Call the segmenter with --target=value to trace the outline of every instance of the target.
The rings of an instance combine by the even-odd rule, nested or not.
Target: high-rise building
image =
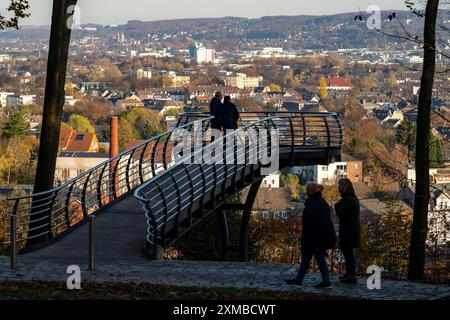
[[[117,39],[116,37],[117,43],[124,43],[126,42],[126,38],[124,34],[125,33],[117,33]]]
[[[204,45],[199,43],[194,43],[196,44],[191,44],[189,47],[189,53],[190,57],[196,59],[197,63],[199,64],[214,63],[216,58],[216,53],[214,49],[207,49]]]

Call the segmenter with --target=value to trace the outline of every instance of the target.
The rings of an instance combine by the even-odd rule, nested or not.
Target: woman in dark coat
[[[340,277],[341,281],[345,283],[356,283],[356,263],[354,255],[354,249],[359,247],[360,243],[360,206],[358,198],[357,198],[352,184],[349,179],[341,179],[338,184],[341,200],[335,204],[336,213],[339,219],[339,246],[345,260],[346,268],[346,272],[344,276]]]
[[[222,100],[222,94],[221,92],[217,92],[214,97],[211,101],[210,106],[210,114],[215,117],[211,120],[211,128],[214,129],[218,130],[222,130],[222,113],[223,109]]]
[[[228,129],[236,130],[238,128],[238,124],[237,123],[240,116],[237,107],[231,101],[231,97],[229,96],[225,96],[224,101],[224,103],[222,109],[222,127],[225,132]]]
[[[328,204],[322,196],[321,190],[321,186],[314,184],[308,184],[307,189],[308,198],[305,204],[305,208],[302,217],[301,255],[301,262],[298,274],[296,279],[286,280],[287,283],[300,286],[308,270],[311,259],[314,255],[322,276],[322,282],[316,285],[317,288],[327,288],[331,287],[328,265],[326,259],[327,254],[326,251],[335,247],[336,241],[336,234],[331,216],[331,211]]]

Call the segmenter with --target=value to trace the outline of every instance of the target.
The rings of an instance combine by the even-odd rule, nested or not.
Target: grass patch
[[[6,282],[0,284],[0,299],[3,300],[337,300],[346,300],[347,298],[299,292],[274,292],[255,289],[212,288],[178,287],[146,284],[98,283],[83,283],[81,290],[68,290],[65,283],[47,282]]]

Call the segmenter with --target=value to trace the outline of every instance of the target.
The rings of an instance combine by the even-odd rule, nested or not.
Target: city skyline
[[[152,8],[156,1],[136,0],[129,0],[126,7],[112,6],[110,0],[98,0],[94,1],[84,0],[79,0],[78,5],[81,9],[81,20],[83,24],[89,23],[108,24],[123,24],[130,20],[140,20],[149,21],[191,18],[210,18],[231,16],[253,18],[259,18],[263,16],[290,15],[329,15],[347,12],[365,11],[371,5],[379,6],[383,10],[392,10],[407,9],[403,0],[368,0],[358,1],[358,3],[348,0],[341,1],[323,0],[318,5],[304,0],[300,0],[293,4],[288,0],[279,0],[276,7],[268,0],[247,0],[245,6],[238,0],[231,0],[210,5],[206,0],[198,0],[194,3],[190,3],[180,0],[173,0],[169,3],[158,3],[158,8]],[[31,10],[31,17],[23,20],[23,25],[50,25],[52,0],[30,0]],[[146,12],[146,8],[153,9]],[[103,6],[104,10],[98,10]]]

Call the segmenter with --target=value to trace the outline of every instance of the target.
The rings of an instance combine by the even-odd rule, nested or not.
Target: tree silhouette
[[[426,240],[428,229],[428,207],[430,199],[430,183],[429,179],[430,159],[431,110],[434,79],[436,70],[436,54],[439,53],[442,57],[450,59],[450,54],[437,48],[436,41],[436,29],[439,27],[444,30],[449,31],[445,27],[437,24],[437,16],[439,5],[439,0],[426,0],[425,14],[417,9],[417,4],[421,1],[405,1],[406,6],[410,9],[412,13],[424,19],[424,33],[422,38],[417,35],[411,34],[398,17],[393,12],[387,19],[391,21],[397,21],[402,29],[403,33],[389,33],[377,28],[375,30],[383,35],[396,38],[405,41],[410,41],[422,47],[424,51],[424,57],[418,104],[417,128],[415,154],[416,179],[414,211],[410,250],[408,273],[409,280],[423,280],[425,267]],[[364,16],[359,15],[354,20],[367,21]]]
[[[0,14],[0,29],[2,30],[8,28],[14,28],[19,29],[19,20],[23,18],[29,17],[31,15],[26,11],[30,8],[28,0],[10,0],[9,8],[5,9],[13,15],[9,18]]]
[[[65,89],[66,73],[71,33],[71,27],[68,23],[72,17],[72,13],[70,9],[76,5],[77,0],[53,0],[53,7],[48,60],[45,93],[43,118],[39,152],[34,187],[34,192],[39,193],[50,190],[54,187],[54,179],[58,149],[58,144],[62,119],[62,115],[65,96]],[[49,235],[38,228],[45,220],[50,227],[50,212],[40,210],[31,216],[29,238],[26,246],[30,246],[48,239]],[[32,200],[39,204],[40,198],[37,197]]]

